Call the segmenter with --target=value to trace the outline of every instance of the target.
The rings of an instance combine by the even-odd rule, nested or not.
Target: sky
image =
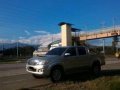
[[[36,43],[41,40],[42,41],[41,38],[51,40],[52,37],[50,36],[56,36],[53,38],[58,39],[60,38],[60,28],[57,23],[64,22],[62,21],[67,22],[73,24],[73,27],[81,29],[84,33],[84,31],[89,31],[89,32],[95,29],[101,28],[103,23],[104,23],[104,26],[108,27],[113,25],[113,19],[116,25],[119,25],[120,23],[120,0],[0,0],[0,40],[10,40],[14,42],[16,40],[20,40],[24,42],[30,42],[30,40],[32,40]],[[35,42],[35,39],[40,39],[40,40],[36,40]]]

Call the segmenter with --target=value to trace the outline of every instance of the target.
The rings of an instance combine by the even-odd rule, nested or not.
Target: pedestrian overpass
[[[107,38],[111,37],[120,36],[120,26],[119,25],[117,26],[110,27],[99,29],[97,29],[92,32],[93,31],[89,32],[82,33],[79,35],[79,39],[82,40],[91,40],[103,38]]]

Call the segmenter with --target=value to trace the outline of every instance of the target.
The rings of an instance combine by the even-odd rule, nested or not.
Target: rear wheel
[[[58,82],[62,80],[63,78],[63,71],[60,67],[56,67],[52,69],[50,77],[53,83],[54,82]]]

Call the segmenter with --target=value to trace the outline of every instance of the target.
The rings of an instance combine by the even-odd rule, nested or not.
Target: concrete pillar
[[[62,22],[58,25],[61,27],[61,40],[62,46],[72,46],[72,39],[71,30],[71,28],[72,30],[71,25],[73,25],[68,23]]]

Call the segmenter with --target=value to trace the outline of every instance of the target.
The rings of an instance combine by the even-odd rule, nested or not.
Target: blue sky
[[[84,31],[89,31],[93,29],[101,28],[102,24],[102,22],[105,22],[105,26],[112,26],[113,17],[115,20],[115,24],[120,24],[120,0],[0,0],[0,38],[10,39],[27,38],[28,38],[45,34],[53,34],[60,33],[60,29],[58,25],[58,23],[63,21],[68,22],[74,24],[74,27],[82,29]]]

